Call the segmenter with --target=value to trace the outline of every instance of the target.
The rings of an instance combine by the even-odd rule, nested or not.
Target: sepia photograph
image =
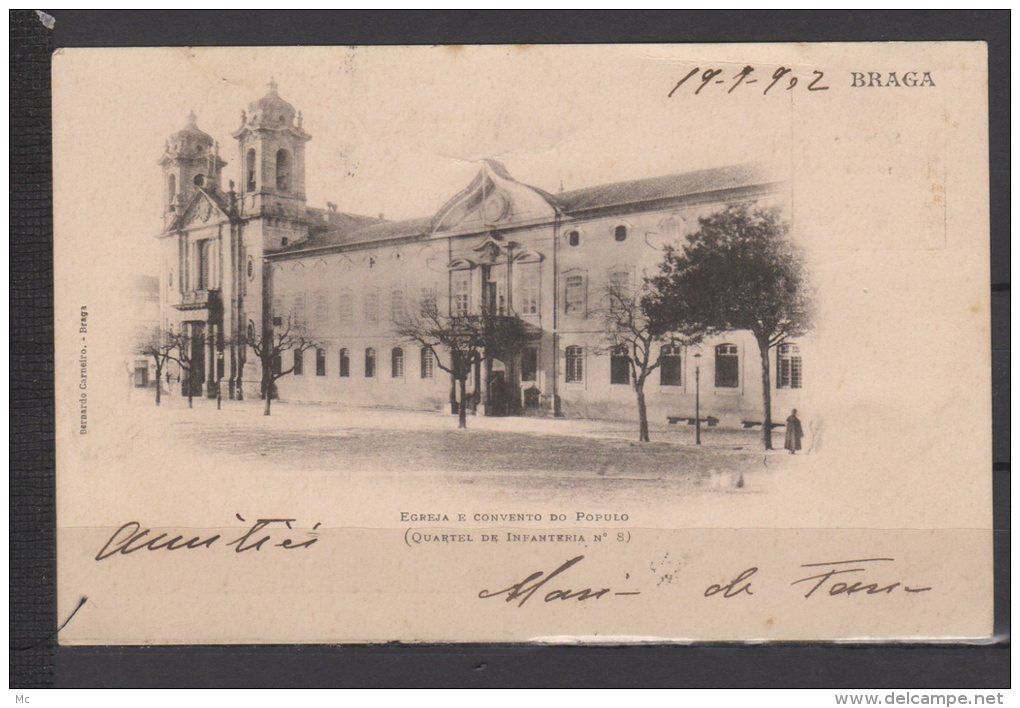
[[[986,56],[980,43],[791,45],[611,45],[68,49],[53,56],[59,606],[64,644],[471,642],[630,643],[729,640],[984,640],[992,629]]]

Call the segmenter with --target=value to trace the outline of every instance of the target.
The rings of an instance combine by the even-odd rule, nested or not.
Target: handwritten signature
[[[541,589],[545,588],[544,602],[549,603],[557,600],[582,602],[588,600],[599,600],[608,595],[619,596],[628,596],[639,595],[640,591],[614,591],[607,586],[596,590],[590,587],[578,590],[558,588],[554,589],[552,585],[547,586],[553,579],[561,575],[584,560],[585,556],[579,555],[565,562],[548,574],[544,571],[537,571],[501,590],[496,591],[482,590],[478,593],[478,598],[487,599],[503,596],[506,603],[517,601],[518,607],[522,607]],[[557,583],[562,582],[562,578]]]
[[[306,540],[296,541],[287,534],[282,533],[281,525],[291,531],[296,518],[258,518],[243,534],[226,542],[220,533],[207,536],[165,532],[156,533],[152,528],[143,528],[138,521],[130,521],[119,527],[109,538],[94,558],[98,562],[116,555],[128,555],[141,551],[157,551],[194,550],[213,547],[217,545],[233,547],[234,552],[260,551],[265,547],[291,550],[306,549],[317,543],[321,522],[317,522],[306,534],[312,537]],[[235,517],[244,523],[248,523],[239,513]]]
[[[915,594],[931,591],[933,587],[909,585],[903,580],[889,578],[886,572],[879,581],[873,577],[881,572],[879,564],[893,562],[894,558],[871,558],[805,563],[798,566],[810,574],[792,581],[789,586],[802,586],[807,589],[802,597],[809,599],[815,596],[891,595],[895,593]],[[508,603],[514,602],[521,608],[537,593],[546,603],[571,600],[579,602],[601,599],[608,596],[626,596],[641,595],[640,591],[614,591],[610,587],[574,589],[566,584],[562,575],[585,559],[584,555],[571,558],[551,572],[536,571],[500,590],[482,589],[477,596],[482,599],[501,597]],[[740,572],[730,580],[709,585],[703,592],[703,597],[729,599],[756,595],[753,586],[760,568],[753,566]]]

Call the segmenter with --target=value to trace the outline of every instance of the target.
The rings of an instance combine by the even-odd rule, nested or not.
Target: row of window
[[[802,360],[798,345],[784,344],[777,348],[776,384],[778,388],[802,388]],[[739,353],[736,345],[726,343],[715,346],[715,388],[735,388],[739,386]],[[683,386],[683,351],[678,345],[666,345],[661,349],[660,368],[660,386]],[[610,384],[631,384],[631,360],[625,347],[617,347],[610,354]],[[565,349],[565,379],[567,383],[582,383],[584,379],[584,348],[572,344]],[[535,381],[538,367],[537,348],[526,348],[522,354],[521,381]],[[433,379],[435,375],[435,356],[429,348],[420,348],[419,353],[419,375],[421,379]],[[390,350],[390,377],[403,379],[405,368],[405,355],[403,347],[395,347]],[[377,353],[374,347],[364,349],[362,372],[365,378],[377,377]],[[337,372],[340,378],[351,377],[351,351],[343,347],[339,352]],[[315,353],[315,376],[327,376],[327,357],[325,348],[316,348]],[[293,354],[293,373],[297,376],[304,375],[304,352],[295,350]]]
[[[355,304],[354,294],[345,288],[340,294],[337,301],[337,317],[341,324],[350,324],[354,322]],[[363,322],[374,324],[380,322],[381,300],[380,292],[369,291],[363,298]],[[313,321],[319,325],[325,325],[329,315],[329,307],[326,293],[319,291],[313,295]],[[404,291],[400,289],[394,289],[390,295],[390,318],[398,321],[405,316],[407,306]],[[298,293],[293,296],[291,313],[300,322],[306,321],[306,296],[302,293]],[[435,304],[435,290],[431,288],[421,288],[420,307],[424,310],[426,306]],[[274,298],[273,312],[278,316],[285,311],[282,298]]]
[[[789,388],[794,389],[802,387],[802,360],[798,344],[782,344],[777,348],[776,381],[777,388]],[[739,384],[739,355],[737,345],[725,343],[714,347],[715,365],[715,388],[737,388]],[[681,347],[674,345],[666,345],[661,348],[660,369],[660,386],[683,386],[683,359]],[[618,347],[610,352],[610,384],[631,384],[631,360],[625,347]],[[584,350],[582,346],[572,345],[566,348],[565,379],[567,383],[582,383],[584,379]]]
[[[433,379],[435,375],[435,357],[430,349],[422,348],[419,352],[419,374],[421,379]],[[405,360],[404,348],[395,347],[390,350],[390,377],[395,378],[404,378]],[[377,376],[377,353],[374,347],[364,349],[362,371],[364,378],[373,378]],[[339,377],[346,378],[351,376],[351,353],[349,349],[343,348],[339,351],[337,371]],[[325,348],[318,348],[314,350],[316,376],[327,376],[327,354]],[[296,349],[293,353],[293,373],[297,376],[304,376],[304,366],[305,352]]]
[[[626,241],[630,231],[626,225],[621,224],[614,227],[613,231],[614,241],[619,242]],[[567,232],[567,243],[572,247],[578,247],[581,243],[581,231],[574,229]]]
[[[486,268],[451,271],[450,276],[450,310],[453,316],[465,316],[473,312],[472,279],[476,270],[482,279],[481,288],[482,299],[489,312],[507,315],[507,297],[505,275],[502,269]],[[540,272],[537,264],[525,264],[519,267],[514,298],[518,315],[537,315],[540,311]],[[588,313],[588,280],[586,271],[574,270],[563,274],[563,314],[586,317]],[[370,290],[363,295],[361,305],[362,321],[368,324],[378,324],[382,318],[383,299],[380,292]],[[345,288],[338,296],[336,303],[336,319],[342,324],[352,324],[355,319],[355,293]],[[408,305],[407,295],[403,289],[395,288],[389,292],[389,318],[398,322],[406,316]],[[326,324],[330,309],[327,294],[321,290],[313,294],[313,321],[320,326]],[[617,270],[609,273],[609,283],[614,292],[625,298],[629,290],[632,276],[630,270]],[[306,294],[296,293],[292,301],[292,315],[300,321],[306,321]],[[423,309],[436,304],[436,290],[432,286],[420,289],[419,306]],[[285,307],[281,298],[275,298],[273,308],[275,313],[282,313]]]

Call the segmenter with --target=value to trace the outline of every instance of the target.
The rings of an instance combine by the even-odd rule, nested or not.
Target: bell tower
[[[185,207],[192,196],[198,188],[218,190],[221,171],[227,163],[220,158],[218,145],[211,136],[198,128],[196,115],[192,111],[188,117],[186,126],[169,137],[165,145],[164,153],[159,161],[163,171],[163,201],[164,229],[168,228]]]
[[[291,104],[280,97],[276,81],[270,81],[266,95],[251,103],[241,115],[241,127],[232,134],[238,142],[241,169],[240,198],[242,216],[260,216],[305,221],[305,143],[312,138],[302,127],[303,117]]]

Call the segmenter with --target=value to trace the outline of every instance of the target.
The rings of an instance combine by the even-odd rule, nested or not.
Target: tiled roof
[[[574,215],[598,209],[636,205],[700,194],[765,184],[774,181],[765,169],[756,164],[745,164],[601,185],[564,192],[554,195],[535,189],[565,214]],[[398,221],[391,221],[341,212],[308,208],[308,214],[312,222],[309,238],[282,248],[276,252],[281,254],[303,252],[325,247],[361,244],[422,236],[430,232],[434,216]]]
[[[328,213],[329,219],[328,227],[324,222],[318,229],[313,224],[309,238],[291,244],[276,251],[276,253],[288,253],[305,251],[332,246],[344,246],[418,236],[427,233],[431,224],[431,217],[398,221],[389,221],[338,212]],[[309,209],[309,211],[322,211]]]
[[[601,185],[569,191],[554,195],[557,204],[567,213],[572,213],[594,209],[649,202],[707,192],[750,186],[771,181],[764,169],[757,165],[747,164],[701,170],[652,178]]]

